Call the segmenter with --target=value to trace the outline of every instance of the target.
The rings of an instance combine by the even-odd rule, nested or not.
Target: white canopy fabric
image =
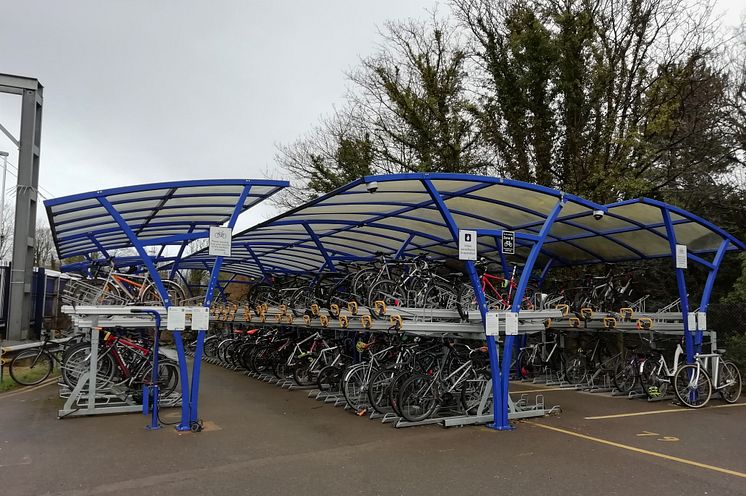
[[[537,185],[499,178],[457,174],[400,174],[365,177],[275,218],[234,235],[232,256],[224,259],[222,271],[257,277],[269,274],[316,272],[333,269],[335,262],[371,259],[380,253],[393,257],[408,257],[425,254],[436,259],[457,258],[459,252],[451,229],[480,230],[479,255],[497,259],[499,238],[502,230],[516,231],[516,256],[518,260],[525,259],[535,238],[559,201],[564,203],[559,215],[551,225],[541,253],[556,266],[632,261],[671,256],[672,251],[665,216],[669,216],[677,244],[686,244],[691,254],[698,257],[716,253],[725,239],[730,250],[746,250],[743,243],[705,220],[668,204],[645,198],[606,205],[600,205],[566,193]],[[177,262],[179,268],[211,268],[213,259],[203,250]],[[593,212],[605,213],[599,220]]]

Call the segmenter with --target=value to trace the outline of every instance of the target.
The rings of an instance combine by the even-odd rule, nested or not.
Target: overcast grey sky
[[[388,19],[426,16],[438,3],[434,0],[209,1],[163,0],[2,0],[0,12],[0,72],[37,77],[45,87],[40,183],[54,197],[108,187],[176,179],[262,177],[265,170],[274,167],[275,144],[295,140],[340,102],[347,86],[344,73],[376,47],[378,26]],[[0,122],[17,133],[20,104],[18,97],[0,95]],[[730,21],[737,19],[742,8],[742,0],[719,0],[719,8],[727,10]],[[243,217],[239,227],[267,218],[272,209],[265,207]],[[14,164],[17,156],[10,141],[0,135],[0,148],[9,151]]]

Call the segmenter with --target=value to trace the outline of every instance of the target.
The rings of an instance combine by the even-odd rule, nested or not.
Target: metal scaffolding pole
[[[22,99],[20,137],[18,141],[19,150],[17,187],[15,215],[13,257],[10,279],[10,304],[6,337],[12,340],[20,340],[28,338],[31,313],[31,291],[35,243],[36,215],[37,204],[43,94],[43,86],[36,79],[10,75],[0,74],[0,92],[20,95]]]

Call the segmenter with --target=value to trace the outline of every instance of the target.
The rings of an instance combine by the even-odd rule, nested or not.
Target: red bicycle
[[[118,386],[133,392],[139,392],[142,388],[142,384],[149,383],[152,373],[152,341],[132,339],[106,332],[102,341],[99,346],[96,383],[98,388]],[[62,375],[63,381],[72,389],[76,386],[81,376],[90,369],[91,343],[85,342],[71,347],[63,358]],[[174,391],[179,381],[179,370],[177,365],[164,355],[159,354],[158,377],[158,383],[164,396]]]
[[[516,272],[515,266],[509,280],[501,275],[490,274],[487,270],[489,261],[482,259],[474,264],[479,272],[479,276],[483,293],[484,293],[488,309],[502,311],[510,309],[517,284],[515,276]],[[469,313],[479,310],[473,286],[469,283],[464,283],[460,288],[456,305],[462,320],[468,320]],[[521,305],[522,309],[529,310],[535,308],[534,299],[536,288],[529,285],[526,289]]]

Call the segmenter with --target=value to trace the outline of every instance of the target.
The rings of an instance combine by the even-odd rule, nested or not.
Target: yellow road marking
[[[525,422],[534,426],[591,441],[626,450],[679,463],[697,467],[746,479],[746,473],[736,471],[699,462],[643,449],[579,433],[547,425],[536,423],[532,421]]]
[[[0,398],[7,398],[19,395],[37,390],[57,382],[59,379],[59,377],[51,377],[38,385],[30,387],[25,387],[17,391],[14,391],[0,395]]]
[[[577,391],[573,388],[561,387],[548,387],[544,388],[540,388],[527,390],[516,389],[509,392],[514,393],[531,393],[535,392],[556,391],[564,390],[571,391]]]
[[[669,413],[674,413],[698,411],[698,409],[694,409],[681,407],[672,409],[658,410],[639,412],[598,416],[585,417],[584,420],[596,420],[620,418],[629,417],[651,415]],[[742,407],[746,406],[746,403],[738,403],[734,404],[717,405],[705,408],[705,410],[717,408],[723,408]]]
[[[659,436],[659,434],[648,431],[643,431],[643,433],[639,433],[635,435],[638,437],[655,436]]]

